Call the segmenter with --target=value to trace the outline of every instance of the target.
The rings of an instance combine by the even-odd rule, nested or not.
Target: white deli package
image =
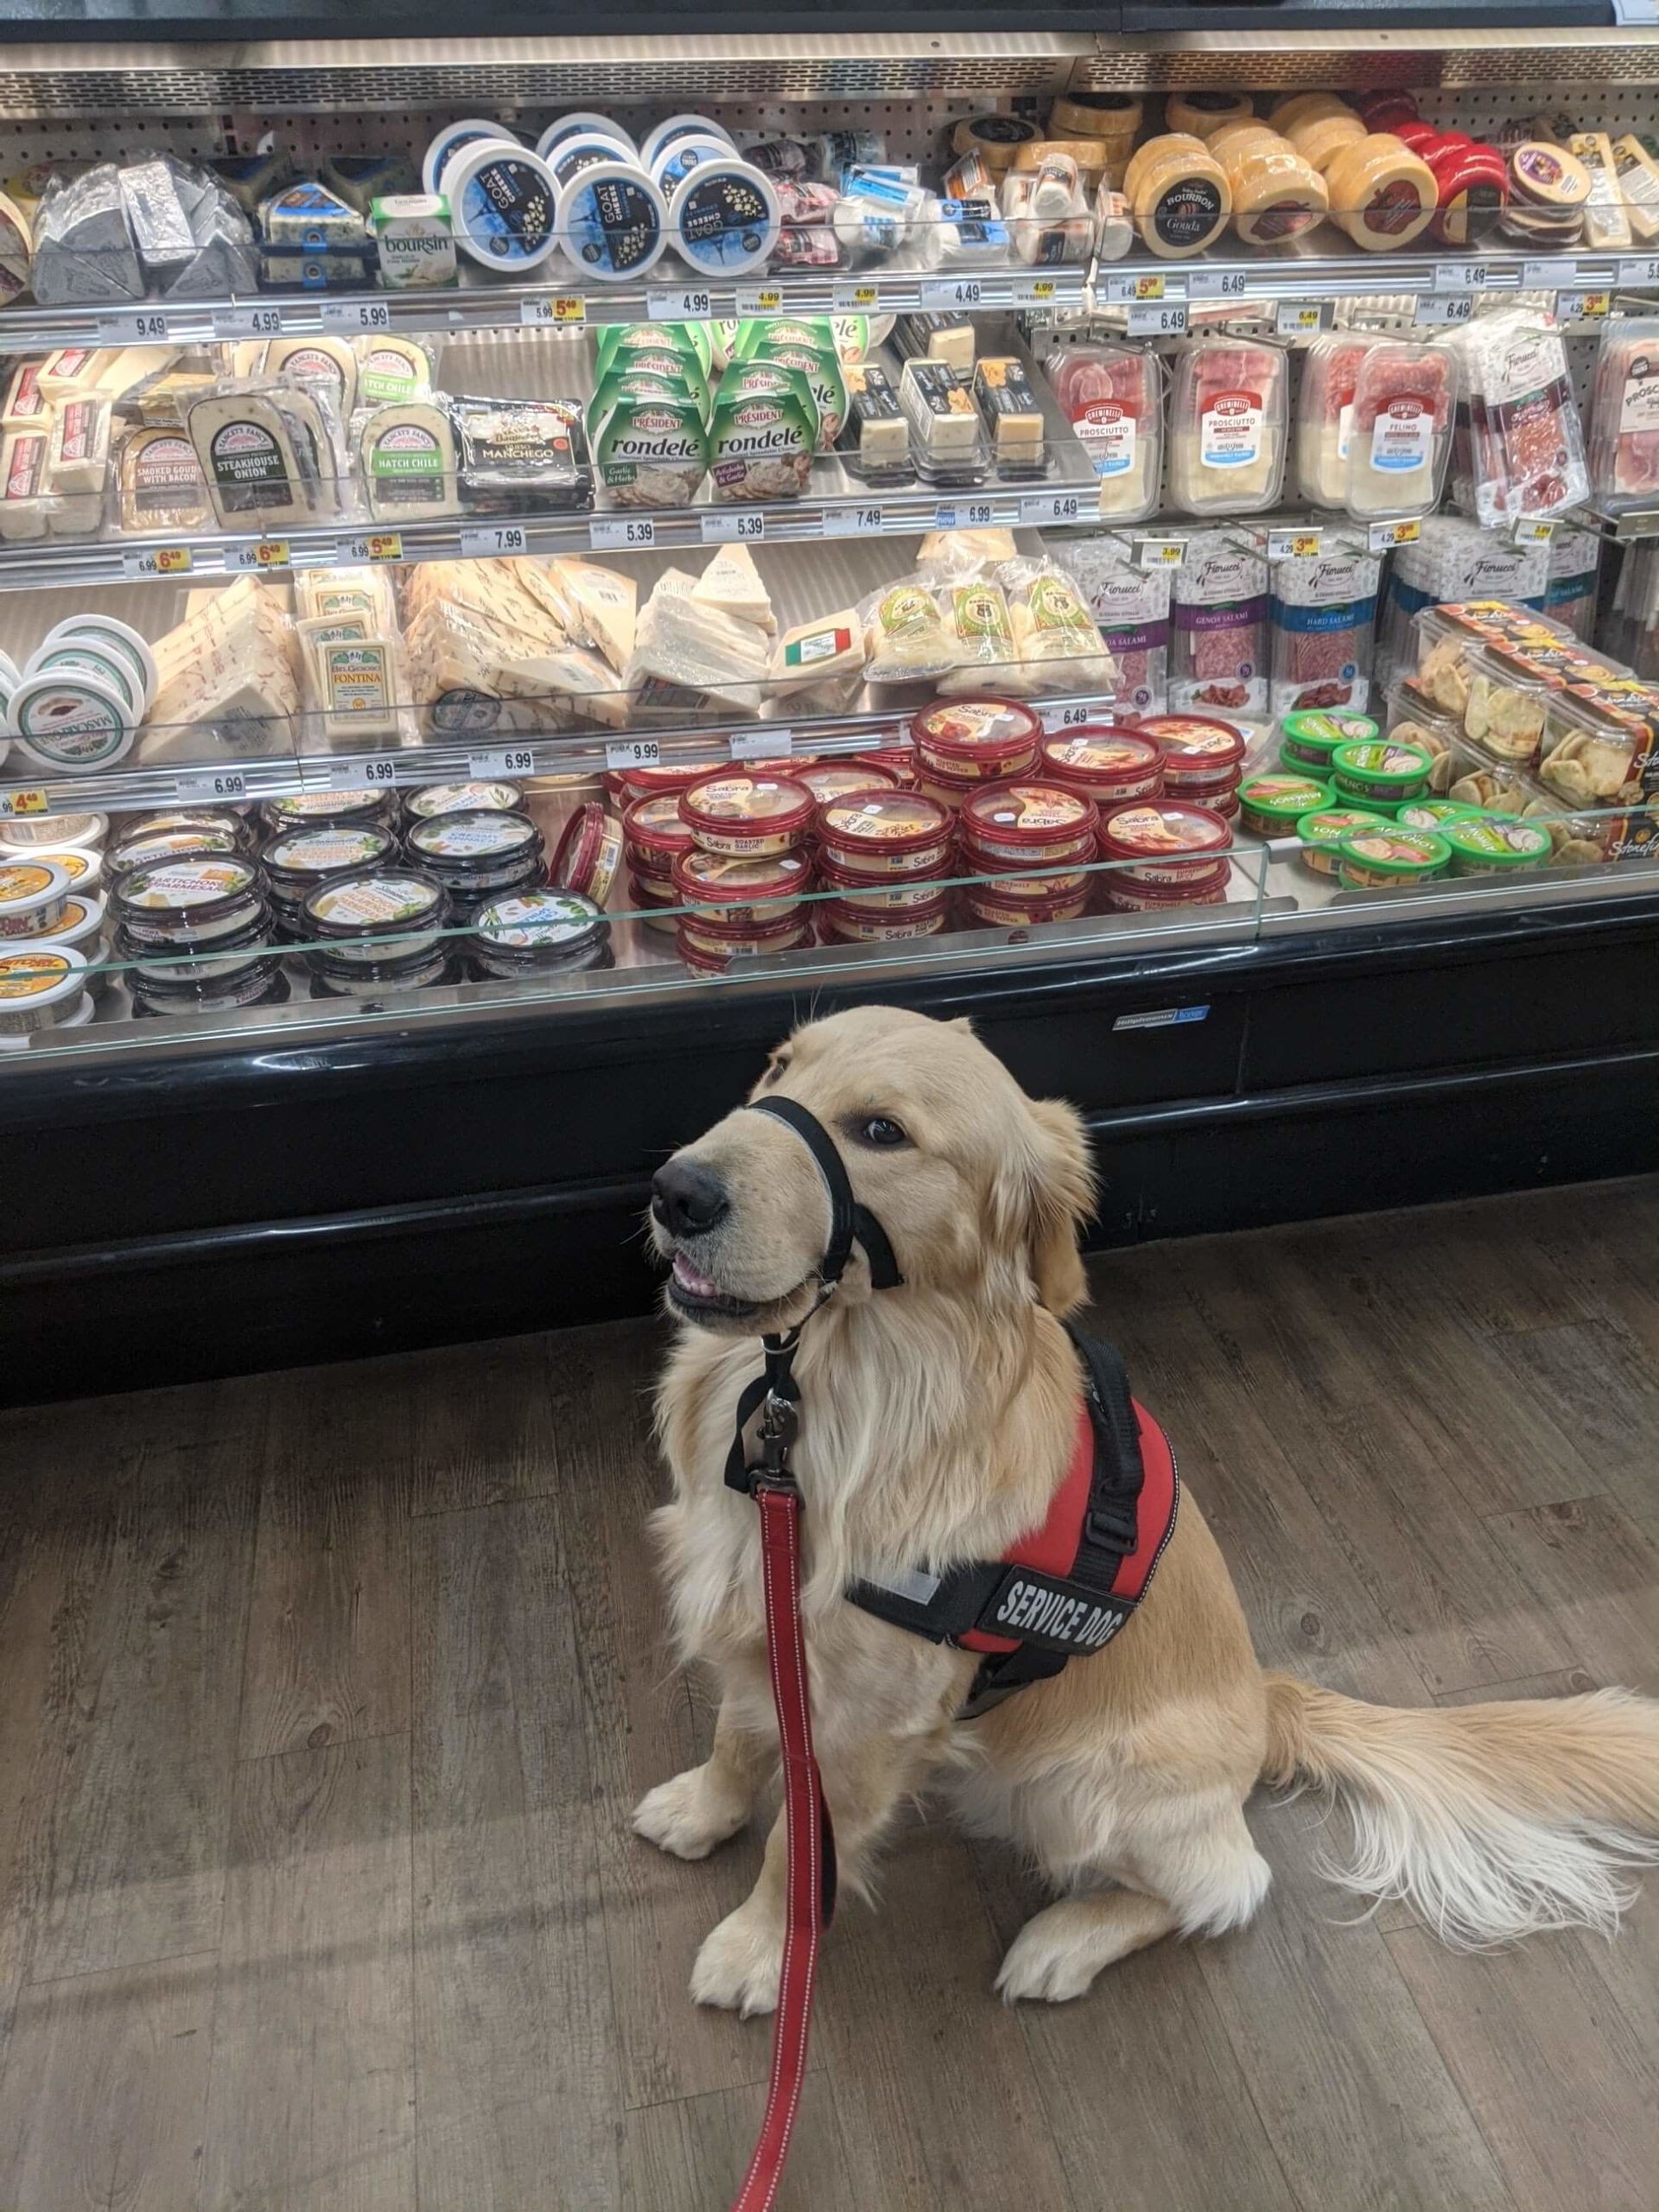
[[[1347,499],[1349,454],[1355,391],[1361,365],[1369,351],[1382,341],[1379,334],[1335,330],[1319,336],[1306,348],[1298,404],[1294,448],[1295,474],[1300,497],[1318,506],[1335,511],[1344,506]]]
[[[1047,362],[1047,371],[1062,408],[1085,450],[1099,483],[1099,513],[1126,523],[1144,520],[1160,504],[1163,444],[1161,365],[1154,355],[1141,349],[1103,342],[1057,348]]]
[[[1480,319],[1457,332],[1449,341],[1457,353],[1463,378],[1452,462],[1452,499],[1488,527],[1519,517],[1549,517],[1580,505],[1589,497],[1589,480],[1582,430],[1563,340],[1550,318],[1529,309],[1514,309]]]
[[[1235,533],[1217,530],[1193,533],[1188,543],[1186,559],[1173,576],[1168,690],[1170,710],[1218,711],[1228,715],[1261,716],[1268,710],[1270,645],[1268,568],[1265,556],[1242,547]]]
[[[1431,512],[1440,497],[1450,454],[1458,384],[1458,360],[1449,344],[1388,337],[1370,347],[1357,364],[1345,457],[1344,503],[1351,517],[1364,522],[1418,517]]]
[[[1317,557],[1275,563],[1271,569],[1272,662],[1269,707],[1274,717],[1302,709],[1344,708],[1363,712],[1370,699],[1370,676],[1382,559],[1370,553],[1358,531],[1328,531]]]
[[[1141,715],[1163,714],[1167,709],[1172,573],[1168,569],[1138,569],[1114,537],[1060,539],[1058,556],[1077,582],[1082,597],[1119,670],[1114,702],[1117,711]]]
[[[1168,483],[1171,505],[1187,513],[1198,516],[1259,513],[1277,503],[1283,480],[1287,431],[1287,376],[1286,355],[1281,348],[1256,341],[1198,340],[1184,351],[1178,359],[1170,410]]]

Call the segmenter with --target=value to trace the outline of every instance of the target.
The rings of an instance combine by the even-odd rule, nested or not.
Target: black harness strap
[[[880,1290],[902,1286],[903,1281],[887,1237],[873,1214],[856,1201],[840,1153],[824,1128],[810,1110],[785,1096],[752,1101],[747,1109],[765,1113],[783,1122],[807,1146],[826,1185],[831,1208],[831,1233],[819,1271],[819,1280],[828,1287],[838,1281],[846,1268],[855,1242],[864,1247],[874,1288]]]

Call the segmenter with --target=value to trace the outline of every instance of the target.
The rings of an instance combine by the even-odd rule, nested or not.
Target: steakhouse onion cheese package
[[[1179,356],[1171,401],[1168,480],[1171,505],[1196,516],[1257,513],[1275,505],[1284,476],[1287,425],[1287,369],[1284,350],[1262,342],[1199,339]]]

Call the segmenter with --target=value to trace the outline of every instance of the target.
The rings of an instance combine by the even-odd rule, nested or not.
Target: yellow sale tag
[[[879,297],[879,287],[870,283],[860,283],[853,288],[851,296],[855,311],[864,311],[874,308],[877,305]]]
[[[1321,539],[1319,532],[1296,534],[1293,537],[1291,550],[1293,558],[1317,558],[1320,553]]]
[[[1605,318],[1610,314],[1611,296],[1610,291],[1588,291],[1582,295],[1580,311],[1581,316],[1586,319]]]
[[[585,298],[581,296],[555,296],[551,302],[552,319],[555,323],[567,325],[585,322],[586,313]]]
[[[280,541],[259,541],[252,549],[254,566],[263,569],[286,568],[291,564],[289,542]]]
[[[779,313],[783,307],[783,293],[779,287],[762,288],[754,294],[757,312],[763,314]]]
[[[1056,286],[1052,278],[1033,280],[1027,288],[1029,298],[1033,304],[1052,302],[1055,296]]]
[[[400,562],[404,556],[403,543],[400,533],[383,533],[369,536],[365,540],[370,563]]]
[[[158,548],[155,555],[155,572],[158,575],[176,575],[189,572],[193,566],[191,549],[185,546]]]
[[[1139,276],[1135,280],[1134,299],[1140,302],[1160,302],[1165,298],[1166,279],[1161,274]]]
[[[24,788],[0,793],[0,817],[9,817],[21,816],[43,814],[48,811],[48,793],[42,788]]]

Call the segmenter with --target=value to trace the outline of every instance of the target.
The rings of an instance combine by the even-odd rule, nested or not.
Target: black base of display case
[[[271,1034],[168,1058],[41,1058],[0,1080],[0,1143],[11,1170],[0,1236],[0,1397],[15,1403],[605,1319],[645,1307],[655,1289],[639,1229],[653,1166],[743,1095],[772,1042],[810,1010],[887,998],[944,1017],[966,1014],[1030,1091],[1069,1096],[1090,1118],[1104,1185],[1095,1237],[1102,1245],[1440,1200],[1659,1168],[1659,893],[1559,906],[1021,968],[1009,958],[884,985],[832,974],[815,988],[701,990],[671,1005],[493,1008],[473,1020],[287,1046]]]

